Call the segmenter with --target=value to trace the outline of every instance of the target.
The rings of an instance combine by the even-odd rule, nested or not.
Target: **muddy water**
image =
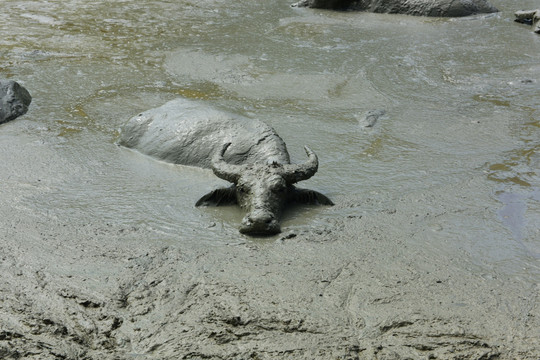
[[[119,127],[131,116],[179,96],[197,99],[270,123],[287,142],[293,161],[304,160],[303,145],[307,144],[319,154],[321,165],[318,174],[303,185],[323,192],[341,205],[334,208],[304,208],[286,213],[282,228],[295,232],[334,219],[361,214],[368,217],[372,204],[346,206],[349,196],[397,199],[447,187],[456,193],[447,200],[464,209],[481,209],[444,226],[451,250],[464,249],[491,265],[535,280],[540,256],[540,155],[540,38],[526,26],[513,23],[513,10],[536,7],[533,1],[509,2],[493,1],[503,12],[494,15],[463,19],[435,19],[368,14],[340,13],[289,8],[290,1],[101,1],[65,0],[33,1],[3,0],[0,22],[0,77],[14,79],[24,84],[35,98],[27,116],[0,128],[5,146],[42,143],[53,149],[66,163],[43,178],[27,180],[45,182],[47,191],[22,193],[19,205],[45,215],[82,224],[89,218],[113,224],[147,229],[156,235],[151,241],[206,246],[253,240],[238,235],[236,228],[243,214],[236,208],[198,209],[193,205],[200,196],[223,183],[208,171],[161,163],[115,145]],[[359,121],[371,110],[385,111],[372,128],[359,127]],[[46,161],[37,152],[34,161]]]

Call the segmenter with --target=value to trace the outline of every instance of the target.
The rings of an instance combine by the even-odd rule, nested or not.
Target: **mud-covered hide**
[[[164,161],[177,164],[196,166],[206,168],[211,168],[211,160],[213,155],[222,149],[224,143],[231,143],[223,156],[225,161],[232,164],[247,164],[259,162],[275,162],[285,164],[290,162],[286,146],[284,142],[271,127],[260,121],[225,112],[211,107],[202,102],[184,99],[175,99],[157,108],[146,111],[130,119],[122,129],[119,144],[126,147],[135,149],[143,153]]]
[[[306,180],[315,174],[318,168],[318,160],[316,154],[309,148],[305,147],[308,158],[303,164],[291,164],[285,144],[271,127],[260,121],[243,117],[212,108],[201,102],[182,99],[176,99],[160,107],[144,112],[130,119],[121,131],[119,144],[171,163],[211,168],[216,176],[231,183],[230,187],[216,189],[203,196],[195,205],[216,205],[237,204],[247,212],[239,229],[241,233],[270,235],[280,232],[279,220],[283,209],[289,202],[332,205],[332,201],[322,194],[311,190],[295,188],[294,184],[300,181]]]
[[[301,0],[291,6],[300,7],[306,7],[339,10],[354,10],[378,13],[384,13],[414,15],[419,16],[446,17],[460,17],[483,13],[499,12],[495,7],[485,0]]]
[[[20,116],[24,115],[27,111],[32,99],[28,91],[22,86],[16,82],[11,80],[0,80],[0,124],[13,120]]]

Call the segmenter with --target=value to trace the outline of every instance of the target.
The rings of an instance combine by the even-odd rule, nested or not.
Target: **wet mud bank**
[[[81,166],[68,161],[51,146],[33,141],[17,146],[21,139],[3,135],[2,152],[8,155],[0,166],[4,185],[0,202],[0,264],[2,275],[0,286],[0,356],[6,359],[353,359],[435,358],[444,359],[537,359],[540,350],[537,340],[540,326],[539,287],[515,273],[511,276],[497,271],[464,249],[452,250],[454,223],[469,224],[464,218],[489,216],[490,209],[469,207],[450,201],[463,184],[455,184],[403,195],[353,194],[337,198],[333,212],[349,211],[348,217],[329,217],[299,231],[289,231],[267,241],[224,234],[223,244],[202,247],[180,241],[169,242],[145,226],[130,226],[89,218],[83,221],[49,214],[33,207],[28,199],[46,194],[63,178],[81,172]],[[479,188],[485,180],[472,178],[465,188]],[[21,168],[19,160],[39,154],[35,161]]]

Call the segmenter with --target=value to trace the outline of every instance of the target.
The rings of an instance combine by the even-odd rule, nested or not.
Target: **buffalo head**
[[[195,205],[220,205],[237,203],[241,207],[247,211],[240,228],[240,232],[246,234],[274,234],[280,232],[279,218],[287,202],[295,201],[305,203],[330,205],[334,204],[327,197],[315,191],[296,188],[293,184],[308,179],[315,174],[318,168],[318,159],[315,153],[306,146],[305,150],[309,158],[304,164],[281,164],[276,162],[260,163],[238,165],[225,162],[223,156],[230,143],[226,143],[215,155],[212,160],[212,169],[215,175],[234,184],[230,187],[217,189],[202,197]]]

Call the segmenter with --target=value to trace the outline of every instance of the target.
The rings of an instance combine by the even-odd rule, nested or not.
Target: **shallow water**
[[[350,197],[382,196],[390,202],[404,196],[451,185],[464,184],[454,202],[470,209],[488,209],[488,218],[460,218],[449,232],[456,249],[464,248],[489,263],[536,277],[540,255],[540,155],[540,39],[530,28],[513,22],[513,10],[536,7],[533,1],[493,2],[502,13],[463,19],[437,19],[402,16],[292,9],[287,0],[269,2],[233,1],[101,1],[65,0],[35,1],[3,0],[0,22],[0,77],[16,80],[28,88],[34,98],[29,113],[22,118],[0,128],[8,143],[22,133],[29,142],[40,142],[56,150],[70,168],[50,175],[47,193],[31,194],[18,205],[79,224],[91,217],[109,223],[152,229],[158,241],[211,245],[251,240],[238,235],[236,228],[243,214],[237,208],[197,209],[193,205],[200,196],[223,183],[208,171],[161,163],[115,145],[119,127],[132,116],[179,96],[201,100],[270,123],[287,142],[293,162],[304,161],[303,144],[308,144],[320,155],[320,172],[303,186],[321,191],[339,203]],[[287,212],[282,228],[296,232],[332,219],[373,210],[368,203],[365,207],[303,208]],[[363,128],[357,123],[369,110],[386,110],[373,128]],[[39,152],[32,161],[43,161]]]

